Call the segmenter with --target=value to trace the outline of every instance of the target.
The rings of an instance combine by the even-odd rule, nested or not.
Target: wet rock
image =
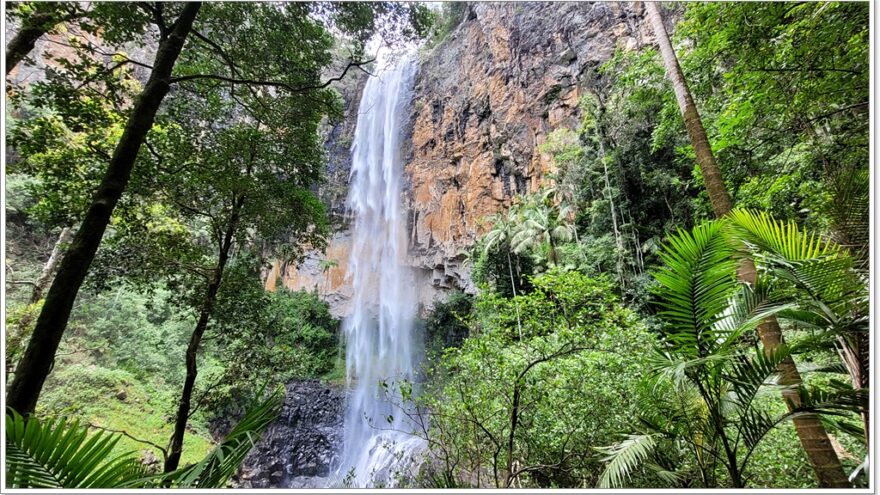
[[[278,419],[270,426],[242,464],[239,472],[233,479],[234,485],[245,488],[263,488],[314,487],[327,486],[324,477],[328,477],[338,460],[342,439],[344,416],[344,393],[337,387],[315,380],[288,383],[283,407]]]

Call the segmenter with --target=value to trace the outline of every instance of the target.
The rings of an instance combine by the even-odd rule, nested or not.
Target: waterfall
[[[354,218],[353,237],[349,268],[353,288],[352,313],[343,323],[346,346],[346,371],[349,394],[345,423],[344,445],[337,474],[353,486],[393,485],[395,472],[407,458],[421,450],[424,441],[409,434],[412,427],[396,405],[387,399],[382,383],[387,383],[389,392],[405,380],[412,381],[421,343],[415,334],[414,324],[417,302],[412,275],[404,263],[406,252],[405,212],[402,205],[402,167],[401,146],[404,126],[408,124],[413,82],[417,67],[413,59],[405,56],[391,68],[369,78],[362,93],[352,150],[352,160],[348,206]]]

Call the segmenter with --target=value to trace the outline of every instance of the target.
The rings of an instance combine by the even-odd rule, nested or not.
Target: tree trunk
[[[699,115],[665,28],[657,2],[645,2],[645,7],[659,45],[666,69],[667,75],[671,82],[691,141],[696,155],[715,215],[720,218],[728,214],[732,208],[732,203],[715,160]],[[797,415],[793,420],[800,441],[822,487],[841,488],[851,486],[838,457],[818,416],[814,414]],[[757,332],[766,352],[774,352],[783,342],[783,336],[777,320],[773,317],[766,320],[758,326]],[[800,385],[801,379],[792,358],[788,357],[779,366],[782,384],[794,386]],[[738,273],[740,281],[755,285],[758,273],[752,260],[744,259]],[[800,406],[800,401],[796,391],[789,389],[781,395],[790,411]]]
[[[149,80],[136,101],[130,117],[101,182],[51,286],[25,353],[17,367],[16,374],[7,394],[7,405],[23,415],[33,412],[44,382],[51,368],[54,357],[67,324],[74,301],[97,251],[113,211],[127,184],[139,150],[154,121],[157,110],[168,91],[172,70],[199,10],[201,3],[187,3],[166,38],[160,43]]]
[[[66,243],[70,242],[71,232],[70,227],[64,227],[55,243],[52,251],[39,276],[34,284],[31,295],[30,304],[35,304],[42,298],[43,292],[52,275],[55,271],[62,257],[62,251]]]
[[[512,291],[514,303],[517,319],[517,324],[518,332],[520,340],[523,338],[521,324],[520,315],[518,307],[517,293],[514,279],[512,263],[509,249],[507,249],[507,258]]]
[[[188,345],[186,352],[186,377],[178,406],[173,434],[169,444],[168,453],[164,465],[164,472],[168,473],[177,469],[181,457],[185,431],[189,416],[192,396],[197,375],[197,353],[211,314],[222,279],[222,274],[226,258],[222,256],[215,270],[215,275],[207,287],[205,299],[200,309],[199,318]]]
[[[507,449],[507,464],[506,466],[507,474],[504,488],[510,488],[514,480],[514,445],[515,433],[518,425],[518,421],[520,400],[520,389],[518,384],[515,384],[513,392],[512,405],[510,420],[510,432],[508,436]]]
[[[599,141],[600,151],[604,174],[605,190],[605,197],[609,202],[611,213],[613,232],[617,251],[616,260],[616,269],[621,290],[625,292],[624,267],[623,257],[625,252],[619,227],[615,204],[613,198],[606,160],[605,148],[600,134]]]
[[[51,10],[47,12],[37,12],[28,18],[24,20],[21,27],[14,37],[8,42],[6,53],[6,73],[7,75],[34,49],[36,41],[63,20],[57,11]]]
[[[61,232],[46,263],[37,279],[34,281],[29,304],[34,305],[40,301],[44,290],[62,257],[62,251],[65,245],[70,239],[71,228],[65,227]],[[13,342],[16,348],[25,339],[32,324],[33,318],[33,313],[29,310],[22,315],[17,325],[18,329],[6,343]],[[11,354],[7,349],[7,355],[5,361],[7,373],[7,380],[13,375],[9,374],[14,370],[14,363]]]
[[[168,473],[177,469],[181,457],[185,431],[190,413],[192,395],[197,375],[197,354],[202,339],[207,327],[223,278],[223,274],[229,258],[229,254],[238,222],[240,212],[244,199],[240,197],[234,201],[229,222],[221,242],[217,265],[214,271],[214,276],[207,286],[204,300],[201,306],[197,323],[187,347],[186,354],[186,376],[177,411],[174,429],[169,445],[168,452],[164,465],[164,472]]]
[[[625,291],[624,267],[625,261],[624,262],[625,251],[617,215],[617,210],[613,197],[607,165],[604,141],[606,137],[601,124],[605,114],[605,108],[604,103],[597,93],[596,98],[598,105],[599,115],[596,120],[596,133],[600,157],[603,167],[604,185],[603,196],[609,201],[613,233],[617,252],[615,258],[616,270],[621,291]]]

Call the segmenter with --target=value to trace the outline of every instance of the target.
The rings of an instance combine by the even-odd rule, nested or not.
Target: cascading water
[[[349,265],[353,288],[353,311],[343,324],[346,341],[347,381],[350,389],[345,422],[345,439],[337,476],[346,477],[351,486],[394,485],[395,471],[402,462],[422,449],[424,441],[407,433],[413,429],[400,410],[388,400],[381,383],[396,384],[412,380],[419,348],[414,326],[416,303],[412,275],[403,262],[407,251],[402,200],[402,169],[401,144],[404,126],[409,122],[409,107],[417,64],[407,56],[388,70],[369,78],[363,91],[352,149],[352,162],[348,206],[354,218],[353,242]]]

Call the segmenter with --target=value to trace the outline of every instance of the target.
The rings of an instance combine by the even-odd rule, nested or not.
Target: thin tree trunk
[[[224,271],[229,259],[229,254],[238,224],[240,211],[244,201],[243,196],[234,200],[229,222],[221,242],[217,265],[214,271],[214,276],[207,286],[204,300],[200,309],[199,318],[188,345],[186,353],[186,376],[178,407],[175,423],[175,427],[169,444],[168,455],[164,464],[164,472],[168,473],[177,469],[181,457],[185,431],[189,419],[192,396],[197,375],[197,354],[202,339],[212,313],[223,278]]]
[[[71,228],[65,227],[61,232],[53,247],[52,251],[39,276],[34,282],[30,299],[29,304],[34,305],[40,301],[45,287],[49,281],[62,257],[62,251],[65,245],[70,239]],[[33,313],[29,310],[22,315],[17,325],[18,328],[11,338],[11,342],[16,348],[25,339],[32,324],[33,318]],[[7,351],[5,362],[7,373],[7,380],[13,375],[9,374],[14,370],[14,362],[12,362],[10,352]]]
[[[548,234],[549,252],[549,257],[554,267],[559,267],[557,250],[553,240],[553,236],[552,231]]]
[[[611,191],[611,187],[606,160],[605,159],[606,155],[604,145],[600,136],[599,141],[601,160],[603,165],[605,188],[605,196],[610,205],[613,231],[617,250],[616,261],[616,269],[621,289],[625,289],[624,273],[623,266],[624,247],[619,227],[615,205]]]
[[[67,324],[74,301],[98,249],[112,213],[128,182],[139,150],[154,121],[156,113],[169,88],[171,73],[200,7],[200,3],[187,3],[166,37],[160,43],[149,80],[136,101],[128,121],[103,178],[50,288],[26,351],[17,368],[15,377],[9,388],[6,404],[23,415],[33,412]]]
[[[35,304],[42,298],[43,292],[51,277],[55,271],[62,257],[62,252],[65,245],[69,242],[71,235],[71,227],[64,227],[55,243],[50,255],[41,272],[34,284],[30,300],[30,304]]]
[[[723,180],[720,170],[717,165],[699,114],[690,92],[667,33],[657,4],[653,2],[644,2],[645,6],[653,28],[666,68],[666,73],[672,84],[679,107],[681,111],[686,129],[696,154],[697,161],[700,166],[704,181],[715,215],[720,218],[726,215],[732,208],[732,203]]]
[[[839,351],[841,358],[845,363],[854,388],[867,388],[870,386],[869,379],[870,335],[866,332],[859,334],[847,336],[838,336],[837,339],[840,346]],[[860,413],[863,425],[863,431],[866,445],[870,445],[870,424],[869,411],[865,410]]]
[[[600,115],[597,119],[596,126],[600,157],[603,167],[604,183],[603,196],[609,201],[615,245],[617,250],[616,257],[616,270],[621,290],[625,290],[624,271],[624,255],[625,249],[623,244],[622,235],[620,231],[616,208],[611,190],[611,186],[606,159],[606,152],[604,144],[605,135],[601,126],[601,118],[604,118],[605,110],[604,104],[597,93],[596,98]]]
[[[513,456],[515,433],[518,425],[518,421],[520,400],[520,389],[518,384],[514,385],[510,422],[511,428],[508,436],[507,449],[507,463],[506,467],[507,473],[505,484],[505,488],[510,488],[512,483],[514,480],[514,472],[513,468],[514,462]]]
[[[509,272],[510,277],[512,286],[511,287],[514,300],[514,304],[517,318],[517,323],[520,341],[523,338],[521,324],[520,315],[518,305],[517,295],[514,278],[511,258],[509,248],[507,251],[507,257]]]
[[[672,83],[680,110],[697,158],[715,215],[721,219],[732,210],[732,203],[715,160],[699,115],[665,28],[657,2],[645,2],[645,6],[663,57],[668,77]],[[800,441],[822,487],[840,488],[851,487],[838,457],[818,416],[814,414],[797,415],[793,420]],[[758,326],[757,332],[766,352],[771,353],[784,343],[781,329],[775,317],[767,319]],[[779,366],[782,385],[798,386],[802,381],[792,358],[788,357]],[[754,285],[757,280],[757,272],[752,259],[744,259],[739,269],[738,276],[741,281]],[[797,392],[790,387],[782,395],[789,410],[799,407],[801,403]]]

